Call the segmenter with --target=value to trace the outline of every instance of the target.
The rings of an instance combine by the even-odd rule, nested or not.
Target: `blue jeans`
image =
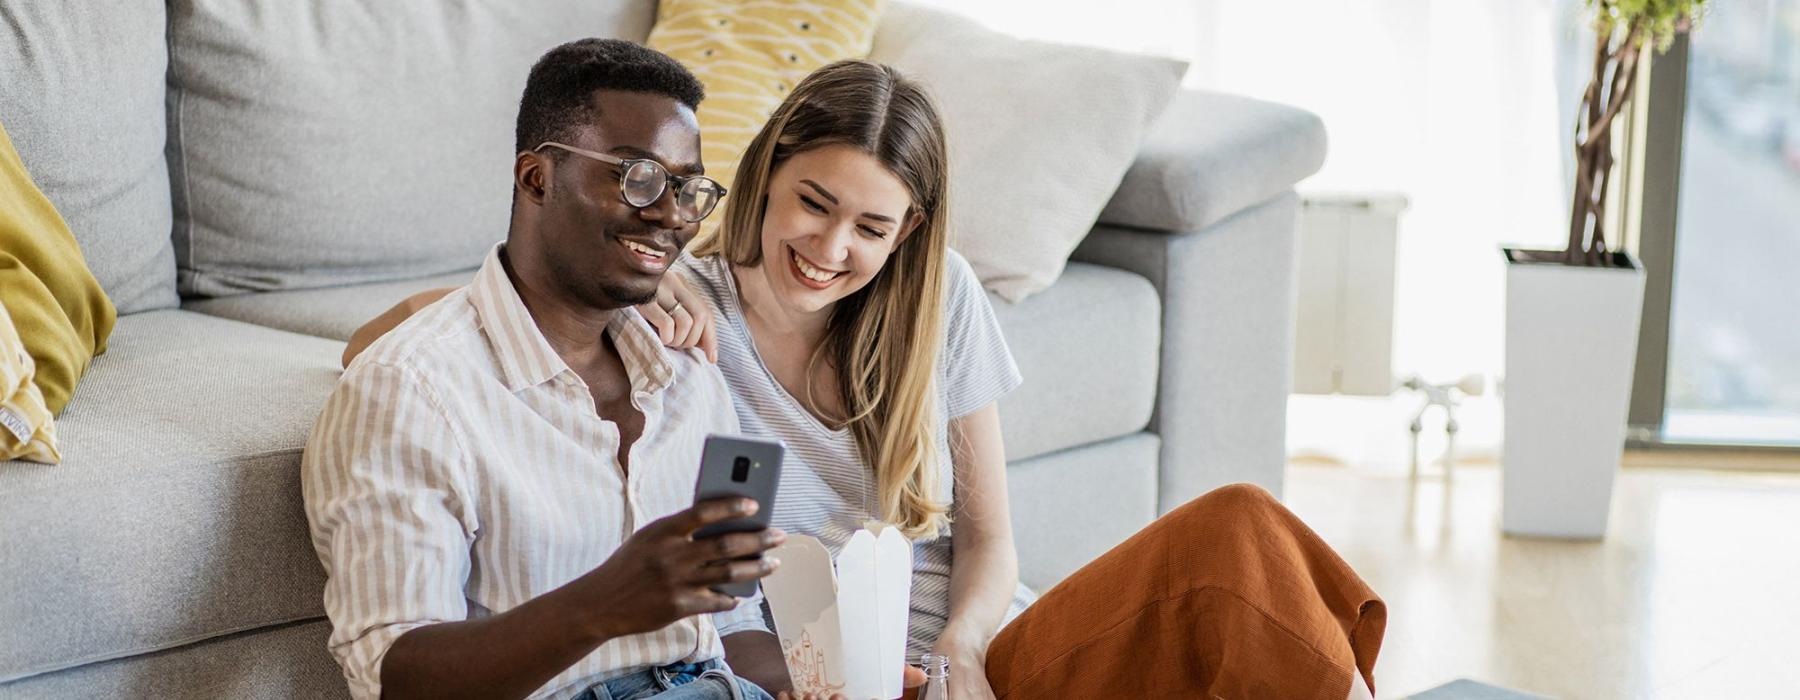
[[[773,700],[771,695],[750,681],[737,678],[721,660],[714,659],[697,663],[650,667],[595,684],[573,699],[576,700],[734,700]]]

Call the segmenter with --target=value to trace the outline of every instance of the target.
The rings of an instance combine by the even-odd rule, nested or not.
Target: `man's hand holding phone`
[[[736,606],[739,599],[713,591],[713,587],[758,580],[772,573],[779,564],[767,551],[783,543],[786,534],[775,528],[695,539],[694,534],[703,527],[753,515],[759,507],[755,499],[728,497],[700,501],[690,508],[650,523],[630,536],[603,564],[568,585],[582,589],[582,598],[592,601],[586,625],[604,640],[653,631],[690,616],[727,611]]]
[[[695,503],[721,498],[746,498],[758,503],[758,508],[743,516],[724,522],[708,523],[692,535],[697,539],[710,538],[730,533],[758,532],[769,528],[776,499],[785,449],[780,441],[717,434],[709,435],[705,441],[695,487]],[[755,580],[714,586],[712,590],[723,595],[745,598],[755,595],[757,588]]]

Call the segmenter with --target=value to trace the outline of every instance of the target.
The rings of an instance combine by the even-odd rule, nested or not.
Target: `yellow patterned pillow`
[[[707,94],[697,113],[702,133],[702,154],[709,175],[731,189],[738,161],[750,141],[793,87],[812,71],[837,60],[867,57],[885,0],[768,0],[749,2],[738,0],[662,0],[647,45],[680,61],[703,82]],[[722,217],[709,216],[704,230],[710,232]]]
[[[61,460],[57,449],[53,418],[41,392],[33,380],[34,362],[24,346],[4,305],[0,303],[0,460],[20,459],[55,464]]]
[[[64,408],[93,357],[103,352],[116,318],[116,309],[87,267],[80,246],[58,211],[33,181],[5,129],[0,124],[0,304],[6,305],[11,327],[23,341],[33,361],[32,379],[53,416]]]

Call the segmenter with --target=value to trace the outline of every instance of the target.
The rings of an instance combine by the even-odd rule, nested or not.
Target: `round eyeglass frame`
[[[552,147],[618,167],[620,171],[619,185],[622,198],[629,204],[638,208],[650,206],[661,198],[669,189],[670,184],[675,185],[677,213],[689,223],[696,223],[704,219],[713,212],[729,191],[716,181],[705,176],[675,176],[655,160],[644,158],[622,158],[561,143],[547,141],[537,146],[534,151]],[[656,187],[656,191],[638,201],[631,196],[630,174],[633,169],[645,166],[651,167],[650,178]],[[691,183],[703,188],[709,187],[717,192],[704,211],[698,211],[692,201],[684,205],[682,199]]]

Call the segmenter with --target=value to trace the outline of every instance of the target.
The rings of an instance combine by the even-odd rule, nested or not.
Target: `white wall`
[[[1578,0],[1116,0],[1075,4],[998,0],[923,0],[1020,36],[1174,55],[1191,60],[1187,83],[1296,105],[1321,115],[1330,135],[1330,153],[1322,172],[1300,184],[1301,191],[1393,191],[1407,195],[1412,207],[1401,219],[1395,352],[1396,375],[1450,380],[1467,373],[1497,375],[1502,365],[1503,272],[1497,248],[1503,241],[1554,246],[1566,228],[1561,141],[1567,131],[1557,100],[1557,50],[1586,45],[1571,33],[1580,26]],[[1290,448],[1297,453],[1320,453],[1362,464],[1400,466],[1405,455],[1405,426],[1415,405],[1411,397],[1371,400],[1296,396],[1291,404]],[[1498,444],[1499,407],[1491,398],[1473,403],[1463,415],[1463,441],[1474,454],[1492,456]]]

